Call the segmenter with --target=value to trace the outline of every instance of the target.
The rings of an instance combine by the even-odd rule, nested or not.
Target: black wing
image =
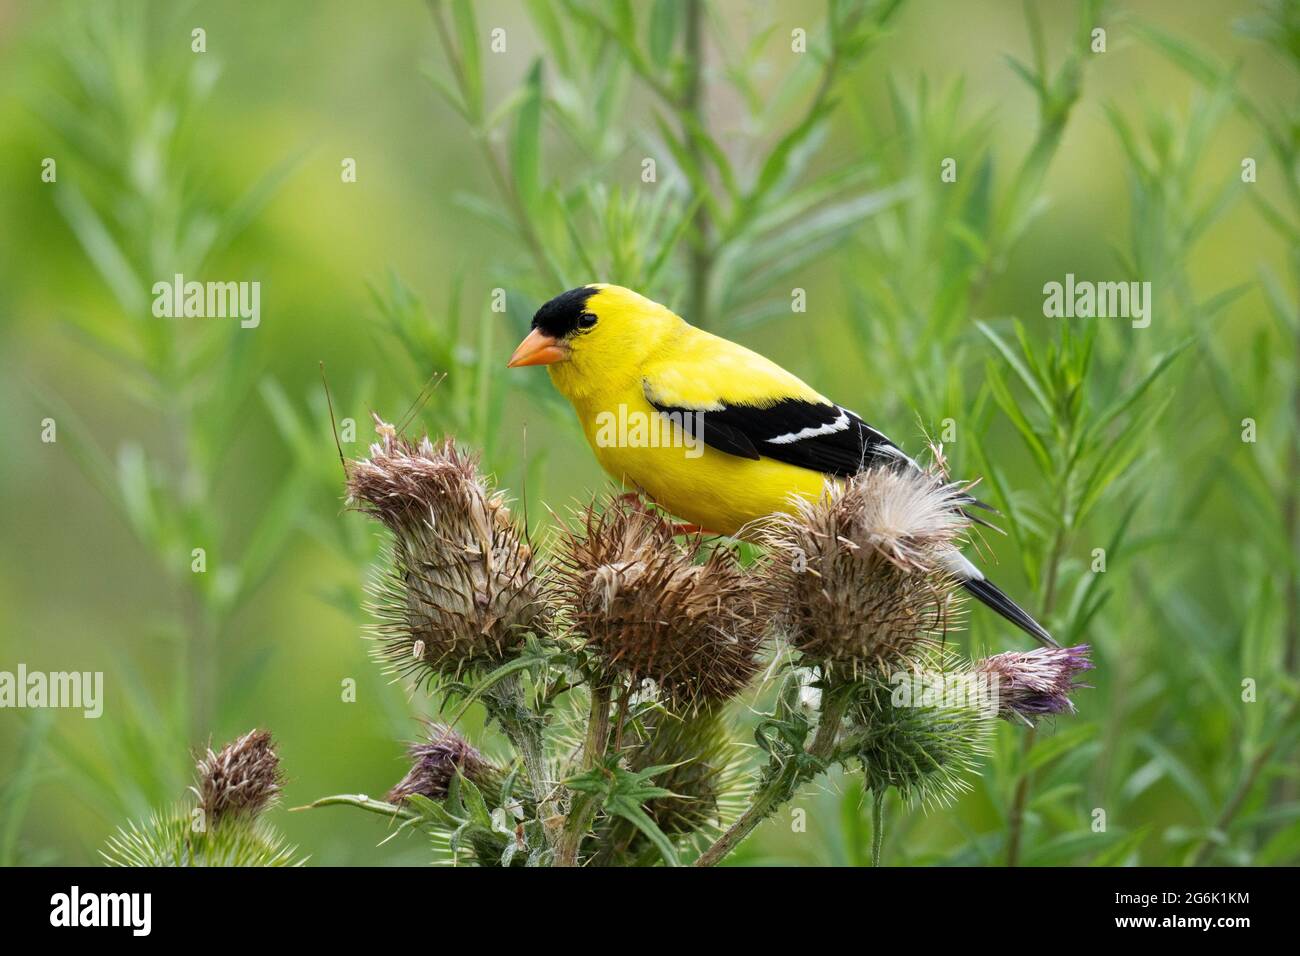
[[[683,426],[694,435],[700,434],[707,445],[725,453],[753,460],[766,457],[836,477],[849,477],[871,466],[898,464],[912,468],[920,467],[887,437],[852,412],[837,405],[787,397],[769,405],[720,402],[708,409],[673,406],[656,400],[647,383],[646,398],[660,413],[681,414]],[[996,513],[996,509],[967,493],[955,499],[965,505],[961,510],[972,522],[1001,531],[979,516],[971,513],[969,506]]]
[[[754,460],[764,457],[838,477],[848,477],[872,465],[909,460],[889,439],[852,412],[837,405],[790,398],[766,405],[721,402],[716,407],[703,410],[670,405],[656,401],[647,388],[647,399],[661,413],[680,415],[685,426],[694,434],[700,434],[707,445],[725,453]]]

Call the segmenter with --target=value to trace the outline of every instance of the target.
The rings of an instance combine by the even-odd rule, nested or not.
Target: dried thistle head
[[[379,422],[380,441],[371,445],[369,459],[349,462],[347,487],[350,503],[382,522],[393,534],[391,569],[374,588],[378,656],[391,674],[454,675],[469,667],[498,663],[522,645],[527,631],[544,626],[545,606],[531,550],[502,497],[478,471],[476,460],[458,450],[451,438],[434,443],[426,436],[415,443],[395,434],[392,427]]]
[[[696,539],[685,543],[674,537],[674,527],[664,516],[613,497],[602,511],[590,505],[580,513],[581,529],[563,532],[558,550],[556,594],[582,640],[611,673],[623,674],[636,686],[651,680],[665,700],[681,710],[729,699],[744,690],[757,671],[759,650],[767,628],[768,611],[760,577],[746,573],[733,552],[720,548],[705,553]]]
[[[773,516],[756,533],[769,555],[768,588],[792,644],[811,662],[855,674],[903,661],[953,625],[955,582],[943,563],[969,525],[960,508],[966,486],[946,482],[941,472],[899,467],[877,467],[841,481],[828,482],[819,499],[797,501],[790,513]]]
[[[975,664],[975,671],[989,682],[992,695],[996,701],[999,715],[1007,719],[1015,719],[1031,724],[1042,716],[1074,712],[1075,708],[1070,695],[1076,688],[1087,686],[1076,681],[1076,675],[1095,666],[1089,658],[1090,648],[1087,644],[1068,648],[1041,647],[1027,652],[1006,652],[981,660]]]
[[[399,804],[412,795],[420,795],[432,800],[446,799],[452,781],[458,773],[472,781],[482,790],[500,790],[500,771],[456,731],[445,725],[430,722],[426,740],[413,743],[408,747],[408,754],[412,761],[411,770],[387,795],[388,803]]]
[[[853,700],[847,712],[842,746],[861,761],[866,789],[879,794],[894,786],[905,801],[931,806],[945,804],[970,788],[969,777],[977,772],[980,758],[986,754],[995,716],[972,691],[971,670],[943,651],[928,650],[917,664],[891,675],[873,671],[852,686]]]
[[[197,764],[198,782],[193,789],[210,824],[214,828],[227,819],[254,819],[277,798],[283,785],[283,776],[270,732],[253,729],[215,753],[210,747]]]

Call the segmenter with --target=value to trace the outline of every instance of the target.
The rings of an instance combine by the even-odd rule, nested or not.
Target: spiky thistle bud
[[[1032,724],[1040,717],[1064,713],[1073,713],[1075,709],[1070,694],[1077,688],[1089,686],[1076,682],[1076,675],[1095,666],[1089,658],[1090,646],[1086,644],[1068,648],[1053,648],[1043,647],[1023,652],[1015,651],[998,654],[975,663],[975,671],[986,679],[997,703],[999,716]]]
[[[758,654],[768,625],[764,591],[759,576],[745,573],[734,553],[726,548],[703,549],[698,538],[684,542],[674,537],[674,526],[662,515],[613,498],[602,511],[591,505],[579,514],[580,530],[562,532],[557,563],[557,598],[567,610],[582,641],[610,671],[628,677],[634,686],[650,680],[669,704],[687,710],[732,698],[745,688],[758,670]]]
[[[426,740],[413,743],[407,748],[412,765],[408,773],[387,795],[388,802],[398,804],[414,794],[433,800],[446,799],[452,781],[458,773],[475,783],[493,806],[501,784],[501,771],[488,760],[456,731],[442,724],[430,723]]]
[[[270,732],[255,729],[214,752],[210,746],[197,763],[198,780],[191,790],[198,799],[198,807],[180,805],[155,812],[144,823],[129,822],[110,838],[101,853],[108,865],[135,867],[240,867],[301,865],[307,861],[260,815],[278,799],[284,781]]]
[[[198,781],[193,789],[211,826],[216,827],[227,819],[250,819],[256,817],[277,799],[283,784],[283,776],[270,732],[254,729],[215,752],[209,747],[197,765]]]
[[[722,713],[716,708],[685,718],[659,714],[648,730],[647,739],[629,757],[630,769],[637,771],[656,766],[671,767],[654,780],[657,785],[670,791],[676,796],[650,800],[645,808],[662,831],[670,835],[691,834],[706,828],[716,828],[736,811],[740,793],[745,784],[742,749],[733,739]]]
[[[898,467],[876,467],[844,480],[828,483],[819,499],[797,501],[791,513],[774,516],[757,533],[769,556],[768,584],[791,642],[809,661],[853,674],[890,665],[908,658],[953,624],[955,583],[943,563],[969,525],[959,506],[966,486],[946,482],[941,473]]]
[[[374,610],[380,622],[374,631],[380,660],[391,674],[456,675],[467,668],[498,663],[522,646],[527,631],[542,626],[545,613],[541,584],[535,573],[532,551],[501,495],[479,471],[474,458],[459,451],[450,438],[434,443],[426,436],[415,443],[396,435],[392,427],[379,422],[380,441],[371,445],[369,459],[349,462],[347,487],[350,503],[382,522],[393,533],[392,568],[374,589]]]
[[[893,786],[905,801],[929,806],[945,804],[971,787],[968,778],[976,772],[980,757],[986,753],[995,715],[972,689],[971,672],[947,653],[930,649],[912,668],[889,675],[874,671],[852,686],[854,698],[845,717],[843,749],[859,757],[864,773],[864,787],[877,795]]]

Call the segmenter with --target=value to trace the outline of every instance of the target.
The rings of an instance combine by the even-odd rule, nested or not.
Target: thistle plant
[[[766,608],[758,577],[745,572],[733,550],[719,548],[704,552],[697,540],[680,541],[661,514],[612,498],[601,512],[591,505],[580,514],[581,530],[564,534],[556,566],[556,597],[602,679],[638,687],[648,682],[679,711],[688,713],[724,702],[743,692],[760,668],[758,656],[763,637]]]
[[[377,418],[379,436],[366,459],[346,463],[349,501],[385,526],[394,538],[382,576],[377,658],[391,675],[435,696],[452,715],[409,748],[410,770],[382,801],[360,794],[325,797],[311,806],[349,805],[393,818],[401,831],[424,831],[451,861],[488,865],[715,865],[804,785],[835,765],[861,773],[874,805],[873,860],[881,859],[884,796],[892,788],[911,804],[942,805],[969,786],[997,716],[1069,713],[1076,671],[1089,667],[1087,648],[1000,655],[978,663],[962,662],[945,640],[960,618],[960,598],[944,561],[969,533],[969,484],[950,481],[940,467],[883,466],[826,486],[823,495],[767,522],[758,534],[759,556],[746,562],[733,546],[686,534],[656,507],[635,497],[614,496],[582,506],[536,555],[514,523],[505,500],[452,439],[408,438]],[[779,683],[776,708],[760,721],[754,737],[768,761],[754,775],[745,765],[729,703],[760,693],[764,679]],[[514,755],[502,762],[486,758],[456,724],[476,700],[508,739]],[[984,678],[992,693],[899,699],[900,683],[970,685]],[[806,673],[815,673],[821,704],[811,713],[798,702]]]
[[[979,661],[974,668],[976,673],[991,679],[996,690],[998,715],[1008,719],[1019,719],[1032,726],[1036,719],[1049,715],[1075,712],[1071,693],[1082,685],[1075,680],[1078,673],[1093,668],[1086,644],[1069,648],[1039,648],[1026,652],[1005,652]]]
[[[427,739],[408,746],[408,755],[412,762],[411,769],[387,794],[388,803],[399,804],[416,796],[431,800],[446,800],[457,777],[465,777],[484,793],[486,799],[495,803],[499,798],[503,775],[496,767],[456,731],[447,726],[431,722],[428,727]]]
[[[305,861],[263,817],[278,800],[284,779],[270,733],[253,729],[215,752],[209,747],[197,764],[197,780],[191,789],[196,800],[193,805],[183,804],[153,813],[145,823],[129,823],[110,838],[101,855],[109,865],[136,867],[223,866],[274,866],[301,865]]]
[[[777,597],[791,643],[805,660],[824,669],[885,669],[893,662],[910,657],[944,630],[955,607],[952,594],[957,584],[943,569],[943,555],[954,547],[969,523],[960,510],[966,486],[895,469],[876,467],[842,485],[829,484],[821,500],[800,502],[792,515],[775,517],[760,535],[771,560],[770,591]]]
[[[883,795],[892,787],[907,804],[945,805],[970,788],[969,776],[977,769],[978,759],[986,754],[992,721],[988,710],[969,703],[956,706],[942,697],[899,706],[894,701],[895,684],[878,673],[863,678],[854,689],[852,701],[844,716],[844,739],[836,744],[839,751],[853,756],[862,769],[865,789],[873,795],[875,826],[873,855],[877,863],[883,834],[882,819]],[[947,664],[941,672],[960,687],[968,673],[941,654],[931,656],[928,666]]]
[[[435,447],[426,437],[417,445],[396,436],[390,426],[380,424],[381,441],[371,446],[371,457],[352,464],[348,472],[349,500],[382,523],[393,533],[391,572],[375,587],[378,653],[389,669],[400,674],[415,669],[430,677],[459,675],[466,669],[489,668],[506,660],[519,650],[524,635],[546,612],[539,581],[534,572],[532,552],[500,493],[494,492],[478,472],[475,463],[447,440]]]

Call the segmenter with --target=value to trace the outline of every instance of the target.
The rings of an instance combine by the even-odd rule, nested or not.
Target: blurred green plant
[[[72,401],[41,388],[77,461],[150,555],[177,598],[162,635],[178,649],[163,701],[142,677],[127,683],[134,718],[103,722],[101,745],[85,750],[66,740],[59,745],[71,766],[99,784],[93,790],[132,814],[157,805],[183,772],[181,740],[202,741],[223,719],[223,686],[231,672],[220,651],[234,614],[271,572],[300,510],[300,475],[291,474],[258,512],[247,540],[235,540],[236,529],[214,507],[259,374],[253,339],[234,323],[158,319],[152,316],[149,290],[155,281],[205,275],[256,217],[297,162],[288,159],[237,198],[211,195],[192,133],[220,72],[214,56],[195,57],[160,38],[162,23],[147,4],[115,2],[65,12],[49,51],[50,75],[38,98],[37,109],[57,138],[62,172],[53,193],[54,202],[87,260],[111,293],[112,323],[82,313],[67,321],[68,332],[114,366],[123,388],[151,417],[150,432],[121,441],[115,451],[104,450]]]
[[[1031,48],[1031,65],[1008,55],[1008,64],[1035,94],[1038,128],[1023,156],[999,176],[998,128],[992,112],[975,112],[967,105],[965,85],[958,79],[936,96],[924,79],[910,98],[892,78],[889,82],[892,128],[876,118],[872,100],[864,94],[852,98],[853,115],[863,147],[894,179],[907,185],[907,201],[881,212],[854,232],[850,262],[871,261],[877,268],[846,270],[849,318],[871,372],[892,384],[882,418],[906,409],[931,422],[972,406],[964,393],[974,347],[980,347],[971,324],[991,283],[1004,271],[1012,253],[1047,205],[1044,183],[1071,114],[1080,97],[1092,29],[1106,21],[1105,0],[1081,1],[1065,56],[1054,72],[1049,65],[1048,42],[1037,3],[1023,4]],[[959,158],[953,182],[941,177],[944,161]]]
[[[775,38],[776,22],[756,25],[741,39],[705,0],[658,0],[650,4],[533,0],[527,6],[548,55],[534,61],[522,84],[493,107],[486,102],[481,34],[471,0],[429,0],[450,80],[435,68],[427,73],[438,91],[467,124],[497,191],[498,203],[463,194],[458,202],[524,246],[529,264],[516,279],[534,303],[592,279],[617,281],[680,308],[695,325],[736,327],[791,310],[788,295],[768,301],[773,286],[831,249],[866,218],[901,199],[898,188],[866,189],[867,171],[860,163],[812,174],[843,82],[885,35],[903,0],[828,0],[824,20],[804,38],[789,38],[788,49],[797,62],[774,90],[759,89],[761,57],[787,40]],[[743,118],[724,144],[708,107],[715,80],[744,105]],[[655,127],[631,143],[624,118],[637,86],[650,98]],[[565,142],[564,174],[547,175],[542,159],[548,126]],[[626,171],[634,148],[645,152],[637,175]],[[722,58],[716,69],[709,69],[710,43]],[[622,178],[637,185],[609,187]]]
[[[1294,103],[1265,104],[1241,91],[1238,66],[1226,67],[1193,45],[1149,23],[1139,23],[1143,40],[1186,72],[1206,92],[1181,141],[1159,125],[1143,163],[1129,133],[1124,143],[1136,166],[1149,171],[1142,184],[1155,193],[1161,182],[1183,183],[1205,149],[1214,123],[1232,107],[1254,127],[1266,150],[1265,158],[1245,157],[1220,194],[1247,197],[1262,220],[1284,243],[1291,272],[1290,293],[1268,263],[1257,264],[1257,283],[1273,325],[1262,325],[1252,334],[1244,370],[1217,336],[1205,334],[1201,351],[1213,400],[1210,412],[1241,437],[1240,450],[1230,454],[1207,446],[1205,471],[1180,511],[1186,522],[1210,520],[1207,503],[1217,487],[1239,508],[1255,548],[1230,560],[1214,560],[1216,572],[1256,586],[1232,588],[1226,596],[1227,614],[1192,594],[1172,595],[1168,615],[1200,632],[1192,653],[1196,674],[1211,685],[1233,719],[1232,736],[1242,741],[1235,761],[1213,767],[1217,795],[1190,770],[1183,777],[1200,813],[1196,826],[1173,828],[1166,837],[1183,851],[1187,862],[1277,863],[1300,850],[1300,772],[1285,758],[1296,742],[1300,699],[1300,492],[1295,479],[1300,470],[1300,113]],[[1265,46],[1300,80],[1300,9],[1285,0],[1261,0],[1253,14],[1237,20],[1238,33]],[[1213,642],[1213,631],[1202,622],[1226,618],[1243,679],[1261,683],[1258,706],[1239,680],[1226,679],[1202,649]],[[1188,244],[1200,238],[1227,198],[1182,212],[1169,234]],[[1191,305],[1191,317],[1206,329],[1230,290],[1203,307]],[[1269,423],[1259,443],[1246,435],[1258,423]],[[1183,282],[1177,286],[1182,304],[1190,298]]]

